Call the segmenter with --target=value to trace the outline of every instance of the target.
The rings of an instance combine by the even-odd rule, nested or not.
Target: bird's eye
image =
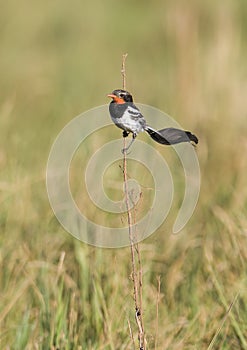
[[[121,92],[119,96],[122,98],[124,97],[124,94],[122,93]]]

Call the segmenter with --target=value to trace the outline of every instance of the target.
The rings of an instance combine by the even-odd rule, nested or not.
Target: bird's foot
[[[126,151],[127,152],[133,143],[137,135],[136,133],[133,133],[133,136],[131,141],[128,146],[122,149],[122,152],[124,155]],[[127,154],[129,154],[128,152]]]
[[[130,146],[126,147],[121,150],[122,154],[125,154],[125,152],[127,156],[128,155],[132,152],[126,152],[129,150]]]

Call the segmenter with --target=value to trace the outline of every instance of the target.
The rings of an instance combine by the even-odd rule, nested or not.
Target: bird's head
[[[128,91],[120,89],[117,89],[112,92],[113,93],[106,95],[112,99],[113,104],[114,102],[118,104],[122,104],[128,102],[133,102],[133,100],[132,96]]]

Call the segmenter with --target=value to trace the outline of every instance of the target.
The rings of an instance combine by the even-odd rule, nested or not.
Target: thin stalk
[[[127,214],[128,225],[129,239],[130,243],[131,257],[132,277],[134,289],[135,316],[138,329],[139,350],[146,350],[146,342],[144,332],[143,316],[142,299],[142,270],[141,257],[140,253],[139,246],[135,239],[136,237],[136,232],[132,232],[134,227],[136,231],[136,220],[135,209],[134,212],[134,218],[132,217],[131,204],[131,199],[129,193],[128,185],[127,166],[126,138],[124,136],[123,168],[124,186],[125,198],[125,202]],[[123,89],[126,90],[126,72],[125,65],[127,54],[124,54],[122,58],[122,69],[121,69]],[[137,254],[138,268],[139,273],[137,273],[136,260],[135,253]]]

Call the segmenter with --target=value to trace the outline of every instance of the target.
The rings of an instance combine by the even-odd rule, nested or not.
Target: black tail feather
[[[184,142],[194,142],[196,145],[198,142],[198,138],[190,132],[179,129],[173,128],[167,128],[159,130],[156,130],[148,126],[144,129],[146,130],[152,139],[161,144],[169,145],[176,144]]]
[[[185,131],[185,132],[189,138],[190,140],[191,141],[195,143],[196,144],[198,144],[198,140],[199,141],[196,135],[195,135],[188,131]]]

